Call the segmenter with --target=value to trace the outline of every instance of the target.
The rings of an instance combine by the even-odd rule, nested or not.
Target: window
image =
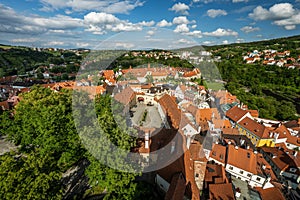
[[[247,158],[250,158],[250,154],[251,153],[247,152]]]
[[[262,179],[259,177],[257,177],[256,180],[259,181]]]
[[[223,155],[221,154],[220,156],[220,160],[223,160]]]
[[[228,168],[231,170],[233,170],[233,167],[231,166]]]
[[[247,177],[251,177],[251,173],[250,175],[248,172]]]
[[[241,170],[240,173],[241,174],[245,173]]]

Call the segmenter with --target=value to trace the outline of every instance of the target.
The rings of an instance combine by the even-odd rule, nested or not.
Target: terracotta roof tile
[[[228,147],[227,164],[237,167],[251,173],[256,174],[257,174],[256,166],[257,164],[257,160],[256,155],[253,151],[249,149],[250,150],[240,148],[236,149],[233,145],[229,145]]]
[[[211,164],[207,163],[205,173],[205,177],[204,181],[208,184],[215,184],[228,183],[228,180],[226,176],[225,169],[222,165],[215,164]]]
[[[259,193],[262,200],[285,200],[285,198],[281,191],[278,188],[274,187],[272,188],[264,189],[260,188],[256,188],[256,189]]]
[[[173,175],[169,188],[165,196],[165,200],[180,200],[184,198],[184,195],[186,187],[186,182],[184,178],[182,173],[178,173],[174,175]]]
[[[233,107],[226,112],[226,116],[232,120],[232,121],[237,122],[243,117],[247,114],[247,111],[242,109],[237,106],[235,106]]]
[[[214,144],[211,152],[210,153],[210,158],[214,158],[213,159],[218,161],[224,164],[225,164],[226,154],[226,146],[224,146],[220,144]]]
[[[216,109],[218,108],[205,108],[203,109],[198,109],[196,115],[196,122],[199,123],[201,122],[199,121],[211,121],[213,116],[215,118],[217,119],[220,119],[220,114],[218,110]]]
[[[254,120],[247,117],[245,117],[245,118],[238,123],[238,124],[251,132],[260,138],[270,138],[269,130],[263,125],[259,123]]]
[[[209,198],[212,200],[221,200],[219,199],[226,200],[235,200],[235,197],[233,192],[233,188],[231,183],[225,183],[223,184],[211,184],[209,187]]]

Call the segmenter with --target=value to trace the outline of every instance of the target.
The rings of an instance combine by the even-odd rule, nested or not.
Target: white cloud
[[[11,42],[16,43],[31,43],[35,42],[39,40],[38,38],[17,38],[10,40]]]
[[[84,16],[85,23],[86,22],[92,24],[113,24],[119,22],[120,20],[116,17],[114,15],[101,12],[102,13],[91,12]]]
[[[184,15],[188,15],[188,11],[186,11],[190,9],[189,6],[183,3],[179,3],[181,2],[174,4],[169,10],[177,12],[175,13],[180,13]]]
[[[41,10],[44,11],[52,11],[62,9],[68,9],[76,12],[89,11],[94,11],[110,13],[123,13],[128,14],[129,12],[137,7],[143,6],[144,2],[141,2],[137,0],[114,0],[110,1],[106,0],[41,0],[39,1],[43,4]]]
[[[207,12],[207,14],[209,17],[214,18],[220,16],[226,16],[227,14],[228,13],[224,10],[218,9],[209,9]]]
[[[228,40],[224,40],[223,42],[222,40],[222,44],[229,44],[229,41]]]
[[[65,44],[65,42],[61,41],[49,41],[51,42],[47,42],[46,45],[47,46],[59,46],[57,45],[61,46]]]
[[[147,32],[147,35],[151,36],[155,34],[155,31],[151,30]]]
[[[254,19],[255,20],[277,20],[289,18],[295,14],[295,9],[294,9],[292,4],[288,3],[279,3],[281,4],[276,4],[269,8],[269,10],[266,9],[261,6],[256,7],[253,11],[253,13],[251,13],[250,12],[249,17]]]
[[[175,17],[173,20],[173,24],[189,24],[190,23],[186,16],[178,16],[180,17]]]
[[[133,43],[121,42],[117,42],[114,44],[115,48],[130,49],[134,47],[135,45]]]
[[[248,2],[248,0],[232,0],[233,3]]]
[[[190,27],[193,29],[194,29],[198,26],[195,24]]]
[[[148,22],[144,21],[137,23],[142,26],[146,26],[149,27],[154,25],[155,23],[153,20]]]
[[[254,9],[252,13],[249,14],[249,17],[257,21],[262,20],[270,20],[274,21],[272,23],[279,26],[283,26],[286,30],[292,30],[296,28],[296,25],[300,24],[300,11],[293,8],[293,5],[289,3],[280,3],[272,6],[268,9],[262,8],[264,7],[259,6]]]
[[[206,45],[212,45],[216,43],[212,41],[211,41],[204,41],[203,44]]]
[[[292,16],[290,18],[279,20],[274,21],[274,25],[275,24],[279,26],[285,26],[283,27],[287,30],[292,30],[296,28],[297,27],[295,26],[300,24],[300,11],[299,13]]]
[[[218,28],[218,29],[212,32],[204,32],[203,35],[207,36],[216,37],[231,36],[238,36],[238,33],[230,29],[226,29]]]
[[[158,25],[156,26],[161,27],[165,27],[170,26],[173,24],[170,22],[168,22],[164,19],[156,24]]]
[[[245,42],[245,40],[241,38],[238,38],[236,41],[236,43],[241,43]]]
[[[174,31],[176,33],[185,33],[189,32],[189,27],[188,29],[187,24],[180,24],[179,26],[178,24]]]
[[[203,36],[201,31],[199,30],[195,30],[187,33],[185,33],[185,35],[192,36],[196,38],[202,38]]]
[[[255,31],[259,31],[261,29],[259,27],[245,26],[240,29],[241,30],[246,33],[255,32]]]

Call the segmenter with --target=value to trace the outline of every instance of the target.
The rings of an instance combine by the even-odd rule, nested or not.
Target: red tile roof
[[[170,118],[172,125],[175,129],[179,129],[181,120],[181,110],[179,109],[177,104],[174,98],[167,94],[165,94],[165,95],[161,97],[158,101],[158,102],[163,108],[165,112]]]
[[[224,146],[220,144],[214,144],[211,152],[210,153],[210,158],[214,158],[213,159],[218,161],[224,164],[225,166],[226,152],[226,146]]]
[[[263,125],[259,123],[254,120],[247,117],[246,117],[238,123],[241,126],[248,130],[252,133],[259,137],[260,138],[270,138],[269,130]]]
[[[232,121],[237,122],[244,116],[247,114],[247,111],[242,109],[237,106],[232,107],[230,110],[229,110],[226,112],[226,116],[232,120]]]
[[[259,193],[262,200],[285,200],[285,198],[283,194],[278,188],[274,187],[266,189],[259,188],[256,188],[256,189]]]
[[[226,176],[225,169],[222,165],[215,164],[211,164],[207,163],[205,173],[205,177],[204,181],[208,184],[216,184],[227,183],[229,182]]]
[[[186,187],[186,182],[184,178],[182,173],[178,173],[174,175],[173,175],[169,188],[165,196],[165,200],[182,200],[184,197],[184,195]]]
[[[237,149],[232,145],[228,145],[228,151],[227,160],[227,164],[237,167],[251,173],[256,174],[257,172],[256,168],[257,162],[256,154],[251,150],[239,148]]]
[[[214,116],[214,118],[219,119],[220,119],[220,114],[217,109],[218,108],[206,108],[202,109],[198,109],[196,115],[196,122],[199,123],[202,121],[210,121],[212,120],[212,116]]]
[[[231,183],[226,183],[222,184],[211,184],[209,187],[209,198],[212,200],[235,200],[235,197],[233,192],[233,188]]]

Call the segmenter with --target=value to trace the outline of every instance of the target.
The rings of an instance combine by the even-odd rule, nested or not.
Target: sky
[[[186,46],[201,45],[214,45],[247,42],[299,35],[300,31],[300,0],[269,1],[259,0],[183,0],[177,1],[171,0],[45,0],[0,0],[0,44],[19,45],[33,47],[78,48],[89,48],[93,49],[110,48],[116,49],[159,48],[167,49]]]

